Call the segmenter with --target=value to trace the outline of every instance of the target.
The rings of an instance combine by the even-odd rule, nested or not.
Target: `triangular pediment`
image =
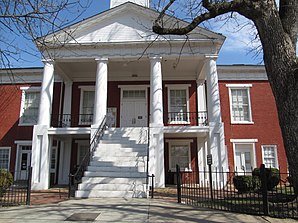
[[[54,33],[44,37],[47,44],[52,45],[61,44],[65,45],[80,44],[120,43],[133,42],[140,42],[172,40],[185,40],[186,36],[159,36],[152,32],[152,25],[154,21],[158,16],[158,12],[148,8],[129,2],[94,16]],[[198,40],[216,40],[224,41],[224,36],[199,27],[198,27],[188,35],[187,39]],[[185,23],[182,20],[181,23]]]

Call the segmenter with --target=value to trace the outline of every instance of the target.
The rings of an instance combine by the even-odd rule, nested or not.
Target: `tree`
[[[217,0],[185,1],[192,4],[192,10],[200,11],[187,26],[181,27],[176,22],[173,26],[165,27],[166,21],[163,21],[165,14],[177,0],[169,0],[168,4],[164,7],[159,16],[155,21],[153,28],[154,33],[163,35],[167,34],[184,35],[190,32],[202,22],[224,15],[238,13],[243,16],[252,21],[257,30],[263,51],[263,57],[268,79],[274,95],[278,112],[279,122],[281,129],[288,162],[289,171],[293,178],[294,185],[296,196],[298,192],[298,61],[296,53],[296,48],[298,33],[298,5],[297,0],[279,0],[279,8],[275,0]]]
[[[35,47],[34,43],[37,41],[42,40],[40,37],[61,29],[74,22],[80,17],[85,10],[89,7],[91,0],[15,0],[0,0],[0,25],[1,29],[0,38],[0,67],[11,68],[13,61],[26,60],[19,55],[24,54],[35,54],[38,52]],[[33,50],[26,48],[22,42],[25,39],[31,41]]]

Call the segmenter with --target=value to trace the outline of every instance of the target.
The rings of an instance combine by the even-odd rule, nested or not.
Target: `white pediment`
[[[47,43],[57,44],[58,43],[65,45],[70,44],[114,43],[137,42],[159,41],[178,40],[183,40],[187,38],[184,36],[159,36],[151,31],[153,22],[157,18],[158,13],[148,8],[144,7],[129,2],[124,4],[85,20],[71,26],[63,30],[47,36],[45,38]],[[195,40],[208,40],[212,41],[215,39],[225,40],[223,36],[199,27],[188,35],[188,39]]]

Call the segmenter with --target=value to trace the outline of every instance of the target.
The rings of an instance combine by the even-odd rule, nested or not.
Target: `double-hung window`
[[[264,163],[266,168],[278,168],[277,148],[277,146],[275,145],[262,145],[262,147],[263,163]]]
[[[21,88],[22,92],[21,106],[20,117],[20,124],[23,125],[33,125],[37,123],[38,119],[39,108],[40,98],[40,87],[23,87]]]
[[[79,124],[84,125],[88,125],[92,124],[93,120],[94,101],[95,95],[94,87],[92,86],[82,86],[81,89],[81,96],[80,111]]]
[[[4,169],[9,170],[10,158],[10,147],[0,147],[0,169]]]
[[[229,88],[230,108],[231,119],[231,123],[240,124],[253,124],[252,119],[251,109],[250,94],[250,88],[253,85],[249,84],[243,84],[245,85],[239,84],[228,84],[227,87]]]
[[[169,85],[168,88],[168,112],[169,110],[168,117],[168,123],[173,124],[179,124],[188,123],[189,121],[189,104],[188,102],[189,98],[188,89],[189,85],[185,86],[186,85],[179,86],[181,85]]]

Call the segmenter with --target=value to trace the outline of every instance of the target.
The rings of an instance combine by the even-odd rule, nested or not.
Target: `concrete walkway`
[[[52,223],[65,221],[66,222],[133,222],[133,223],[140,222],[189,222],[212,223],[222,222],[229,223],[243,222],[246,223],[286,223],[297,223],[297,221],[290,219],[277,219],[266,217],[248,215],[198,208],[194,208],[181,204],[165,201],[158,199],[141,199],[105,198],[103,199],[90,199],[70,200],[54,204],[38,205],[14,207],[4,208],[0,208],[0,222],[10,223],[11,222],[33,222],[39,223],[48,222]]]

